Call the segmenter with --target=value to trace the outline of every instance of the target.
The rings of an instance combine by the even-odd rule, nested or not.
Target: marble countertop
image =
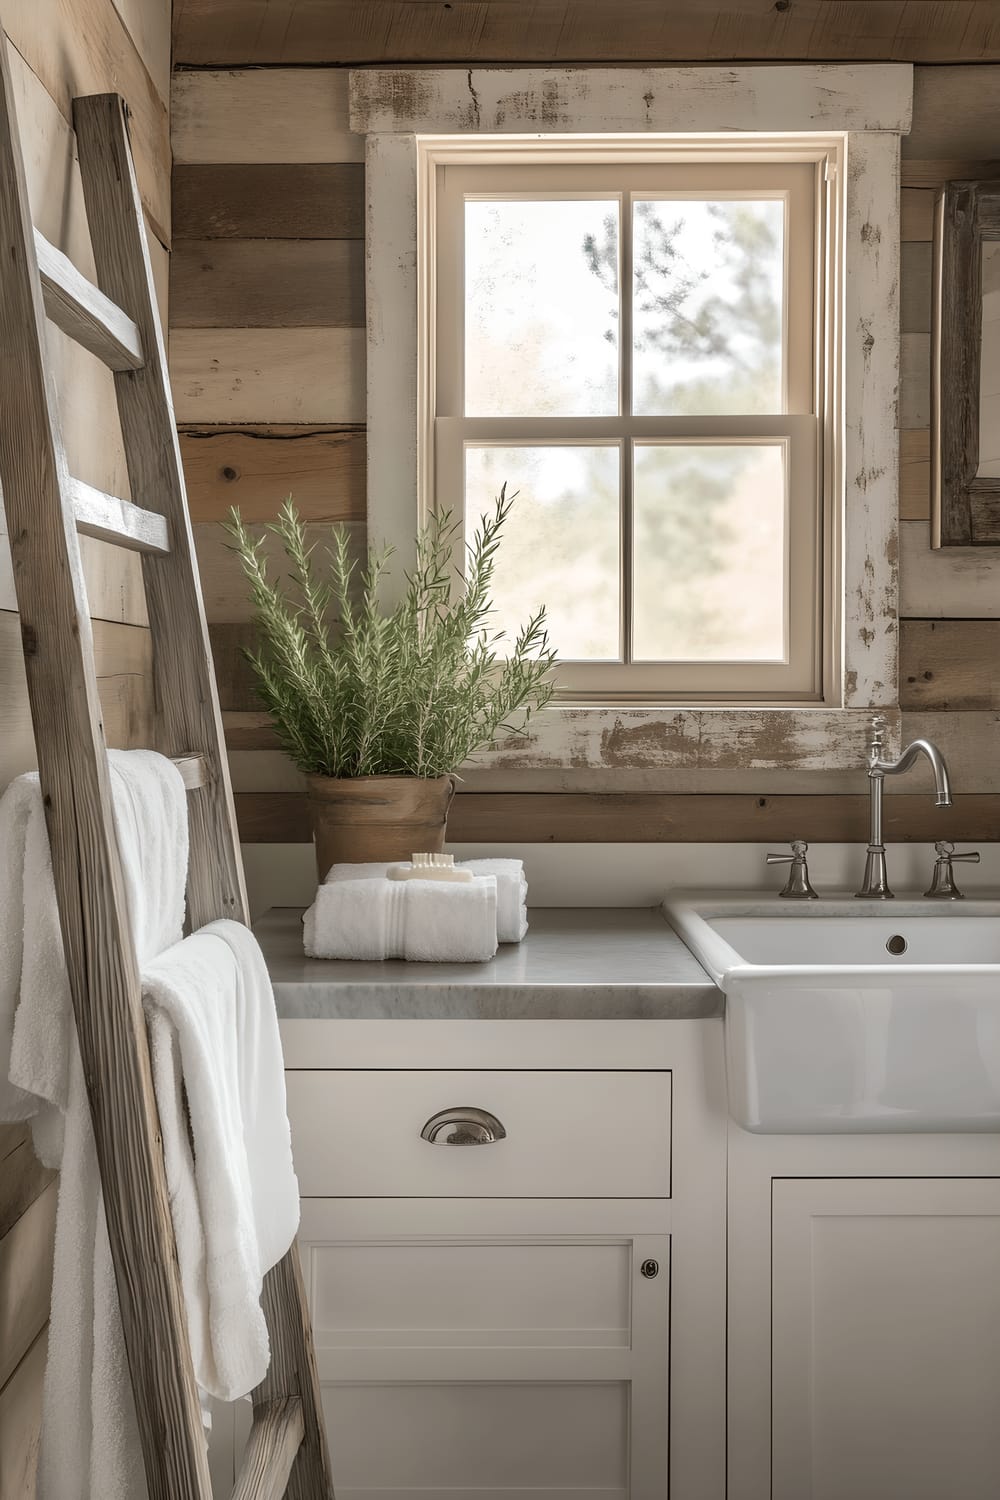
[[[688,1019],[721,1016],[724,996],[657,909],[611,908],[535,909],[530,912],[530,930],[523,943],[503,945],[488,963],[439,964],[311,960],[302,953],[301,909],[273,908],[257,921],[254,928],[270,970],[281,1019]]]

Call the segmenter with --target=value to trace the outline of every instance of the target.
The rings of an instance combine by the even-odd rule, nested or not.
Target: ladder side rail
[[[170,556],[143,556],[142,562],[153,648],[158,724],[157,748],[169,756],[201,753],[207,761],[207,783],[190,801],[190,861],[187,908],[194,928],[220,916],[248,922],[248,908],[217,691],[189,515],[162,332],[160,326],[140,198],[135,179],[123,100],[116,94],[77,97],[73,106],[80,167],[100,290],[135,320],[147,361],[140,369],[116,372],[114,379],[132,493],[166,518],[170,536]]]
[[[296,1242],[288,1252],[265,1278],[262,1300],[271,1343],[271,1365],[260,1386],[252,1393],[255,1410],[289,1396],[301,1397],[304,1435],[290,1472],[286,1494],[287,1500],[334,1500],[334,1495],[312,1331]]]
[[[52,382],[44,360],[44,311],[6,50],[0,45],[0,412],[0,473],[14,568],[29,697],[67,967],[91,1112],[125,1338],[151,1500],[210,1500],[211,1488],[181,1291],[152,1084],[139,977],[129,927],[94,664],[92,636]]]
[[[189,515],[165,352],[123,102],[117,94],[76,98],[73,106],[81,172],[99,285],[136,322],[147,358],[143,369],[114,375],[132,493],[146,497],[167,518],[172,545],[169,557],[142,557],[160,718],[160,751],[175,756],[200,753],[206,761],[206,783],[189,798],[191,863],[187,904],[193,927],[222,916],[250,921],[215,677]],[[290,1500],[334,1500],[310,1322],[295,1243],[281,1262],[266,1275],[262,1299],[272,1347],[268,1376],[254,1394],[255,1405],[295,1396],[301,1400],[305,1436],[293,1466],[288,1492]]]

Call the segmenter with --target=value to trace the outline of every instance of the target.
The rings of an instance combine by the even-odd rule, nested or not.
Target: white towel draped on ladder
[[[144,989],[169,1188],[197,1379],[205,1391],[228,1399],[257,1385],[268,1364],[267,1336],[258,1304],[262,1276],[288,1249],[297,1228],[298,1198],[290,1153],[280,1046],[270,984],[255,939],[239,924],[221,921],[182,941],[188,846],[186,792],[176,767],[153,751],[109,752],[110,778],[130,919]],[[138,1500],[146,1493],[92,1131],[70,1000],[38,777],[18,777],[0,800],[0,1119],[30,1119],[36,1149],[44,1164],[61,1168],[51,1317],[37,1500]]]

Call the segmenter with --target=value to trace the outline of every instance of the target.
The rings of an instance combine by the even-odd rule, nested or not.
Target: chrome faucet
[[[922,753],[930,762],[935,782],[935,805],[941,807],[953,805],[946,762],[937,747],[925,739],[916,739],[909,744],[895,761],[882,760],[883,740],[886,720],[878,714],[872,720],[872,735],[867,750],[867,759],[870,795],[870,832],[864,878],[857,897],[875,899],[893,899],[893,894],[888,884],[882,828],[882,805],[883,781],[886,776],[903,774],[910,769]]]

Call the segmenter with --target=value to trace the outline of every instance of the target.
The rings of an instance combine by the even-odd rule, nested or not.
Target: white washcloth
[[[494,877],[477,877],[468,882],[450,883],[419,880],[395,881],[384,877],[328,881],[319,887],[314,904],[304,916],[304,948],[310,957],[367,960],[402,959],[433,962],[475,962],[490,959],[497,949],[497,886]]]
[[[495,876],[497,888],[497,937],[499,943],[513,943],[522,941],[528,930],[527,905],[527,884],[522,860],[510,858],[456,860],[456,868],[467,869],[477,876]],[[385,877],[390,864],[383,862],[366,863],[340,863],[332,865],[325,878],[325,883],[363,879],[375,879]],[[410,864],[405,861],[393,863]]]
[[[154,1080],[163,1133],[164,1156],[196,1375],[202,1389],[223,1400],[233,1400],[257,1386],[268,1368],[268,1330],[259,1304],[263,1276],[290,1249],[299,1221],[299,1193],[292,1162],[281,1047],[272,988],[263,956],[253,935],[239,923],[221,919],[203,928],[143,966],[143,991],[148,1020]],[[184,1087],[195,1151],[193,1158],[181,1100]]]
[[[45,1165],[61,1168],[50,1328],[37,1487],[38,1500],[139,1500],[146,1491],[89,1110],[72,1012],[38,775],[18,777],[0,801],[0,1119],[30,1118],[36,1149]],[[183,781],[172,763],[151,751],[109,752],[109,773],[130,918],[140,963],[181,937],[187,864],[187,807]]]

